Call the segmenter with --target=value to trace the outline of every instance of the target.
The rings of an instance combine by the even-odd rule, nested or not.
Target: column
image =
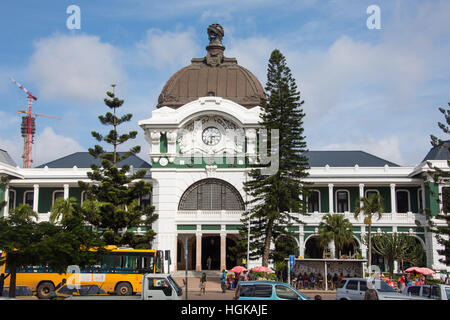
[[[177,271],[178,257],[178,234],[176,234],[175,239],[175,250],[172,251],[171,254],[173,256],[172,265],[172,269],[175,273]],[[185,250],[181,251],[181,255],[184,255],[184,251]]]
[[[9,184],[7,184],[5,185],[4,194],[4,201],[6,201],[6,206],[5,204],[3,216],[5,219],[8,216],[10,203],[8,202],[10,201],[9,196]]]
[[[367,259],[368,257],[367,253],[368,249],[367,245],[362,242],[364,241],[361,241],[361,254],[363,258],[363,259]],[[365,225],[361,226],[361,239],[365,239],[364,238],[366,234]]]
[[[39,186],[40,185],[37,184],[33,185],[34,190],[33,197],[33,212],[34,210],[37,214],[38,212],[38,208],[39,190]]]
[[[390,184],[391,203],[391,211],[393,214],[396,213],[396,199],[395,184]]]
[[[359,184],[359,197],[362,198],[364,197],[364,184]],[[364,204],[360,203],[360,207],[362,207],[362,205]]]
[[[200,233],[196,233],[196,265],[195,270],[197,271],[201,271],[202,269],[202,251],[202,234]]]
[[[67,200],[69,197],[69,186],[68,184],[64,184],[64,200]]]
[[[226,269],[226,234],[221,233],[220,236],[221,240],[220,245],[220,270],[222,270]]]
[[[333,204],[334,200],[333,202],[333,189],[334,185],[332,184],[328,184],[329,192],[329,213],[333,213],[334,211],[333,206],[334,208]]]
[[[425,189],[425,185],[423,182],[421,185],[421,190],[422,204],[422,208],[419,208],[420,211],[420,209],[424,210],[426,208],[426,204],[425,200],[426,201]]]
[[[299,227],[299,254],[303,259],[304,257],[305,248],[304,239],[304,227],[302,223]]]

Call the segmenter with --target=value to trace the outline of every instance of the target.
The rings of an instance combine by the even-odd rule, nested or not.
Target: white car
[[[413,296],[427,298],[435,300],[450,300],[450,285],[440,284],[442,285],[424,285],[410,286],[405,288],[402,293],[408,296]]]
[[[399,293],[393,288],[384,281],[380,279],[354,278],[343,278],[337,290],[336,300],[364,300],[365,294],[368,289],[374,289],[377,294],[377,300],[426,300],[426,298],[404,295]]]

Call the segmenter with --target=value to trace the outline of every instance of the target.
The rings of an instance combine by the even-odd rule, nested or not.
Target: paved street
[[[226,293],[222,293],[220,286],[220,278],[216,277],[208,277],[208,280],[206,288],[206,293],[203,297],[199,295],[200,291],[199,287],[200,279],[199,277],[188,277],[188,300],[232,300],[234,294],[234,290],[227,290]],[[306,296],[313,299],[316,295],[320,295],[322,298],[322,300],[336,300],[336,291],[312,290],[298,290]],[[176,276],[178,277],[173,277],[180,286],[183,286],[183,299],[185,292],[185,288],[183,284],[184,277],[180,277]]]

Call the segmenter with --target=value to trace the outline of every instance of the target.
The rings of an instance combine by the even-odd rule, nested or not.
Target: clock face
[[[219,130],[215,127],[208,127],[203,131],[202,136],[203,141],[206,145],[213,146],[218,144],[221,138],[221,134]]]

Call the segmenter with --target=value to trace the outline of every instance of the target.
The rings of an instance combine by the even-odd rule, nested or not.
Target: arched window
[[[184,193],[181,198],[179,205],[178,210],[245,210],[242,198],[238,191],[230,184],[222,180],[212,178],[208,178],[197,182],[190,186]]]

